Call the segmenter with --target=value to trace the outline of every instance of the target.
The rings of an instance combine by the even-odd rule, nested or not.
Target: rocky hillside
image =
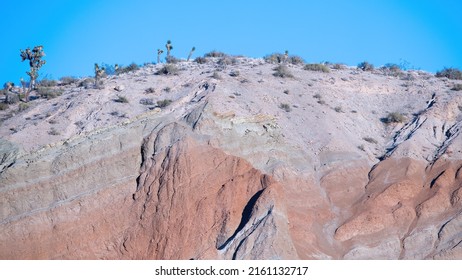
[[[41,98],[0,111],[0,259],[462,259],[462,93],[451,90],[456,82],[420,71],[391,72],[384,70],[365,71],[346,67],[331,67],[330,72],[305,70],[303,65],[289,65],[276,71],[276,65],[257,59],[240,57],[231,59],[212,58],[207,63],[181,62],[174,65],[147,65],[136,71],[105,78],[98,90],[82,81],[48,88],[63,93],[55,98]]]

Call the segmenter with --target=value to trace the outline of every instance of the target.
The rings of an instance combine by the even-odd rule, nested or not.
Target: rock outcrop
[[[333,70],[329,73],[309,72],[298,66],[291,66],[295,79],[279,78],[272,75],[272,65],[256,59],[236,58],[236,64],[225,67],[213,59],[203,66],[190,61],[180,63],[180,74],[172,76],[153,75],[159,66],[146,66],[136,72],[105,79],[105,89],[82,89],[75,85],[67,86],[63,95],[53,100],[34,100],[30,109],[3,118],[0,137],[0,259],[462,259],[462,97],[449,89],[453,82],[418,71],[408,72],[404,78],[386,76],[383,72],[368,73],[353,69]],[[390,112],[401,112],[403,123],[383,123],[384,119]],[[122,89],[129,103],[117,103],[114,88]],[[220,80],[209,76],[217,69],[223,73]],[[162,101],[173,100],[165,106],[155,106],[154,100]],[[225,74],[238,69],[239,76]],[[49,133],[51,128],[59,129],[60,133]]]

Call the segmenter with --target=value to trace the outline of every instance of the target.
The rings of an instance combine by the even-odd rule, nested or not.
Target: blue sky
[[[0,4],[2,15],[0,19],[0,85],[9,80],[17,83],[20,77],[27,78],[28,63],[21,61],[18,50],[43,44],[47,63],[41,70],[41,78],[45,77],[57,79],[63,76],[79,76],[92,75],[94,63],[122,64],[155,62],[157,48],[163,48],[169,38],[174,46],[172,54],[177,57],[186,57],[191,47],[196,46],[194,57],[215,49],[231,54],[261,57],[267,54],[289,50],[290,54],[300,55],[308,62],[330,61],[355,65],[364,60],[378,66],[387,63],[401,63],[405,60],[412,67],[432,72],[448,67],[462,68],[462,0],[392,0],[384,1],[334,0],[312,1],[246,0],[220,1],[196,0],[192,1],[94,0],[43,0],[39,1],[21,0],[2,0]]]

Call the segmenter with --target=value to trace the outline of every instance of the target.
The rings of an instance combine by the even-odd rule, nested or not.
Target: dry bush
[[[443,70],[439,71],[434,75],[437,77],[446,77],[446,78],[458,80],[462,80],[462,71],[458,69],[454,68],[444,68]]]
[[[204,64],[208,62],[207,58],[203,57],[198,57],[193,61],[199,64]]]
[[[37,91],[41,98],[52,99],[62,95],[63,94],[63,90],[58,88],[43,87],[39,87],[37,90]]]
[[[160,69],[155,73],[158,75],[174,75],[178,74],[179,70],[174,64],[166,64]]]
[[[66,76],[61,78],[59,84],[60,82],[60,85],[64,86],[73,84],[77,82],[78,80],[77,78],[68,76]]]
[[[291,110],[291,108],[289,104],[285,103],[281,103],[279,107],[280,108],[287,112],[290,112]]]
[[[272,70],[276,71],[272,74],[276,77],[287,78],[291,78],[295,77],[293,75],[286,66],[282,65],[279,65]]]
[[[327,73],[331,72],[330,71],[329,67],[323,64],[307,64],[304,66],[304,70],[317,71]]]
[[[392,112],[387,115],[387,117],[381,119],[381,121],[387,124],[392,123],[401,123],[406,121],[406,117],[402,114],[397,112]]]
[[[455,84],[451,90],[456,91],[462,91],[462,84]]]
[[[205,59],[207,57],[223,57],[228,56],[224,53],[219,51],[214,50],[205,54],[204,55]]]
[[[157,106],[161,108],[162,108],[166,107],[172,103],[172,100],[168,99],[164,99],[164,100],[157,101]]]
[[[360,63],[359,63],[357,67],[359,68],[357,69],[360,69],[364,71],[370,71],[374,70],[374,65],[369,63],[370,62],[365,61]]]

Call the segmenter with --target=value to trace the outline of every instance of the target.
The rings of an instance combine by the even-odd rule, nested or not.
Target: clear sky
[[[364,60],[378,66],[388,63],[401,63],[405,61],[412,67],[432,72],[448,67],[462,68],[462,0],[314,0],[187,0],[183,1],[167,0],[125,0],[1,0],[0,31],[0,85],[9,80],[17,83],[20,77],[27,78],[28,65],[19,58],[20,49],[43,44],[47,62],[40,72],[42,77],[58,79],[63,76],[79,76],[92,75],[94,63],[122,64],[152,62],[156,61],[156,50],[165,46],[166,41],[170,39],[173,45],[172,56],[187,57],[189,50],[195,45],[195,57],[215,49],[231,54],[259,57],[275,52],[289,50],[290,54],[300,55],[308,62],[338,62],[355,65]]]

